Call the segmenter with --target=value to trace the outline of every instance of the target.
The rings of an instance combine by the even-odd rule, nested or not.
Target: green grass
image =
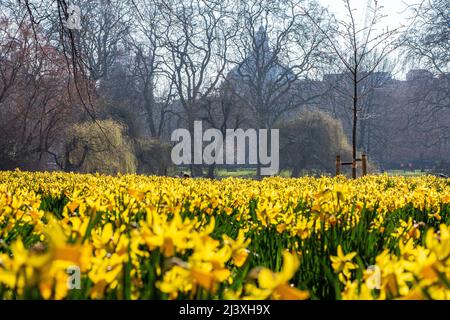
[[[252,179],[256,177],[256,168],[235,168],[231,169],[223,168],[215,168],[215,178],[221,179],[230,177],[239,178],[248,178]],[[415,170],[386,170],[384,173],[378,172],[371,173],[374,174],[386,174],[394,176],[415,177],[424,176],[430,173],[429,171]],[[177,175],[181,172],[190,172],[189,168],[185,167],[186,168],[180,167],[170,175]],[[291,177],[291,170],[281,170],[278,175],[284,177]],[[309,175],[311,176],[320,175],[320,172],[314,171],[304,171],[301,175]],[[343,173],[349,177],[351,176],[349,168],[344,168]],[[208,172],[206,166],[203,171],[204,175],[206,176]],[[358,170],[358,175],[362,174]],[[326,173],[322,173],[325,175],[331,175]]]
[[[418,170],[407,171],[403,170],[387,170],[386,172],[388,175],[397,176],[414,177],[427,175],[430,172]]]

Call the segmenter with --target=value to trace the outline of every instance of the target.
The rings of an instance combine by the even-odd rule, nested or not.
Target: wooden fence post
[[[367,175],[367,157],[364,153],[362,156],[362,174],[363,176]]]
[[[341,160],[340,155],[337,155],[336,158],[336,176],[340,175],[341,164]]]

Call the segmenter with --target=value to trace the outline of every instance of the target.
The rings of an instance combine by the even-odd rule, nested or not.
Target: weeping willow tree
[[[279,125],[280,131],[280,164],[283,169],[292,169],[292,177],[297,177],[301,174],[302,170],[317,170],[324,172],[333,173],[335,166],[335,156],[338,154],[348,158],[351,156],[351,148],[344,131],[341,122],[333,118],[328,114],[317,110],[315,111],[305,110],[297,116],[286,122]]]
[[[137,168],[137,163],[132,144],[127,137],[125,133],[125,127],[117,121],[109,120],[99,120],[95,122],[89,121],[75,124],[69,128],[67,135],[65,149],[65,164],[64,169],[67,171],[90,172],[96,172],[108,174],[127,173],[135,173]]]

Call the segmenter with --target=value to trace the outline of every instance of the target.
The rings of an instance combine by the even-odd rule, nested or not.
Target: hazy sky
[[[422,0],[378,0],[379,6],[382,6],[381,11],[385,17],[377,27],[376,29],[380,31],[388,26],[390,30],[401,26],[402,25],[406,27],[409,24],[408,17],[411,17],[411,9],[408,9],[408,5],[418,5]],[[329,9],[339,19],[347,20],[347,11],[345,8],[343,0],[318,0],[321,4]],[[351,7],[355,9],[354,14],[358,29],[360,29],[364,26],[366,7],[369,0],[350,0]],[[409,66],[400,65],[396,67],[393,73],[395,77],[400,79],[404,78]],[[394,50],[393,55],[397,54]]]
[[[406,24],[406,19],[410,14],[410,10],[405,10],[408,5],[416,4],[420,2],[420,0],[378,0],[379,6],[383,6],[382,11],[387,17],[383,19],[383,25],[387,25],[391,28],[397,27],[401,23]],[[339,18],[345,18],[347,12],[344,6],[344,2],[341,0],[317,0],[335,14]],[[362,24],[364,22],[365,10],[368,0],[350,0],[351,6],[356,9],[355,13],[355,17],[357,17],[357,22]],[[369,1],[373,4],[373,0]]]

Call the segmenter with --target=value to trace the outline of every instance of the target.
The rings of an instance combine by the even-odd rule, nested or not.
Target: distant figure
[[[190,175],[188,173],[181,171],[178,175],[177,177],[182,178],[190,178]]]

